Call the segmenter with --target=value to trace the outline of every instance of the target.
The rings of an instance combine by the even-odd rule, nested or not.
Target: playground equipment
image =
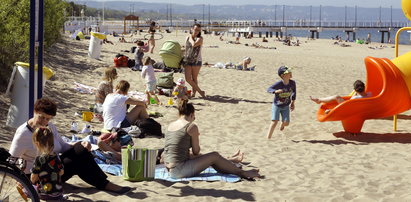
[[[129,21],[130,26],[135,28],[136,31],[140,30],[139,29],[139,17],[137,16],[131,15],[129,15],[124,17],[124,29],[123,34],[127,34],[128,33],[127,30],[127,24]]]
[[[399,34],[405,30],[411,30],[411,27],[405,27],[398,30],[395,42],[396,58],[390,60],[386,58],[381,58],[365,57],[365,64],[367,72],[366,85],[365,92],[372,92],[372,97],[360,99],[349,100],[350,96],[343,97],[346,101],[340,104],[335,102],[322,104],[317,113],[317,118],[320,122],[329,121],[341,121],[345,131],[352,133],[360,133],[365,120],[369,119],[382,118],[395,115],[405,111],[411,108],[411,51],[398,57],[398,46]],[[406,17],[411,20],[411,0],[402,0],[402,8]],[[394,116],[394,130],[396,130],[396,116]]]

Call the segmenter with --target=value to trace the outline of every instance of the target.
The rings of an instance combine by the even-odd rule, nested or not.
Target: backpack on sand
[[[161,124],[151,118],[148,118],[144,119],[137,121],[136,125],[138,126],[141,132],[139,138],[143,138],[147,136],[156,136],[161,138],[164,137],[164,136],[161,129]]]
[[[173,88],[174,86],[174,81],[173,72],[163,72],[158,75],[157,81],[157,85],[158,87],[167,88]]]

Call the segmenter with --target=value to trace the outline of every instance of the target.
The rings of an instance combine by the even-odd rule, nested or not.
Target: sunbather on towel
[[[164,163],[169,171],[171,177],[176,178],[190,177],[198,174],[211,165],[216,170],[221,173],[234,174],[247,179],[260,178],[259,169],[243,170],[238,167],[231,161],[223,157],[217,152],[212,152],[200,155],[199,130],[197,125],[193,122],[195,119],[195,111],[194,107],[191,103],[181,102],[178,108],[179,112],[179,118],[168,126],[165,136]],[[190,158],[190,151],[194,155]]]

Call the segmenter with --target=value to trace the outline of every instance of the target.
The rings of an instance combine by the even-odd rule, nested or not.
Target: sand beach
[[[220,41],[218,36],[205,35],[202,53],[203,61],[211,64],[232,62],[236,63],[246,56],[252,57],[252,65],[256,65],[255,71],[241,71],[203,66],[199,76],[199,84],[206,92],[208,99],[195,98],[191,100],[196,108],[196,121],[201,133],[200,140],[202,153],[217,151],[226,157],[239,149],[245,153],[245,162],[250,162],[245,167],[258,168],[264,177],[255,181],[242,181],[235,183],[195,181],[176,183],[161,181],[127,182],[120,177],[109,175],[109,179],[118,184],[134,188],[125,195],[116,195],[94,189],[77,177],[70,179],[64,187],[71,201],[241,201],[411,201],[411,157],[409,144],[411,143],[411,112],[405,112],[399,116],[397,133],[392,130],[392,117],[365,121],[362,135],[354,136],[344,132],[340,122],[318,122],[315,117],[319,106],[310,100],[308,96],[348,95],[352,90],[352,83],[358,79],[365,81],[366,72],[364,62],[366,56],[394,59],[394,49],[392,44],[373,43],[368,45],[348,43],[352,47],[342,47],[327,39],[311,40],[300,38],[301,46],[286,46],[272,38],[268,38],[268,43],[261,42],[262,38],[240,39],[241,44],[227,44],[227,40],[236,40],[231,36],[224,36],[225,41]],[[113,65],[113,58],[118,52],[133,58],[131,53],[122,52],[136,45],[131,43],[119,43],[118,38],[111,36],[107,38],[115,44],[103,44],[100,61],[87,57],[89,40],[73,41],[67,36],[45,53],[44,63],[55,72],[55,76],[47,82],[44,95],[58,102],[58,114],[52,121],[57,127],[61,135],[71,136],[70,125],[73,120],[79,122],[79,128],[87,124],[74,114],[86,109],[95,102],[93,95],[79,93],[73,90],[74,82],[96,87],[101,78],[104,68]],[[276,71],[280,65],[290,66],[293,71],[293,78],[297,84],[297,98],[294,110],[291,114],[291,124],[283,131],[275,130],[272,139],[268,140],[266,134],[270,123],[273,95],[266,92],[267,88],[279,79]],[[2,147],[9,148],[15,129],[5,125],[10,99],[3,93],[0,97],[0,125],[2,133],[0,143]],[[144,88],[140,73],[127,68],[118,68],[119,78],[130,82],[131,90],[143,92]],[[150,105],[148,110],[162,113],[164,116],[155,119],[162,124],[163,133],[168,124],[177,118],[177,110],[173,107]],[[161,61],[158,51],[165,40],[176,40],[183,44],[186,34],[181,32],[163,33],[164,38],[156,41],[155,54],[145,53],[157,61]],[[133,140],[137,147],[156,148],[164,146],[164,139],[145,138]],[[100,130],[104,125],[96,119],[91,122],[92,130]],[[243,45],[255,43],[277,49],[263,49]],[[411,46],[400,46],[400,54],[410,51]],[[179,73],[175,73],[175,80],[185,75]],[[160,96],[162,102],[167,103],[168,97]],[[370,49],[382,45],[386,48]]]

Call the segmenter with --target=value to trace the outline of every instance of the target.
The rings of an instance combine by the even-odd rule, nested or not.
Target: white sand
[[[143,199],[153,201],[226,201],[237,200],[278,201],[411,201],[410,187],[411,175],[411,157],[407,143],[411,143],[411,125],[407,122],[410,117],[408,112],[399,118],[397,134],[392,131],[392,119],[369,120],[365,122],[362,136],[354,136],[344,133],[340,122],[331,122],[319,123],[316,119],[316,112],[319,106],[308,99],[310,95],[321,96],[336,94],[346,95],[351,92],[353,82],[358,79],[365,80],[364,56],[394,58],[394,50],[389,44],[388,48],[372,50],[367,47],[381,44],[361,45],[349,43],[352,47],[341,47],[333,44],[332,40],[312,40],[299,39],[302,43],[300,47],[287,47],[269,37],[269,43],[261,43],[259,38],[249,39],[241,39],[241,45],[225,44],[213,36],[204,36],[204,46],[219,46],[219,48],[203,48],[203,62],[213,63],[220,62],[238,62],[245,56],[252,57],[252,65],[257,65],[255,72],[250,72],[202,67],[199,78],[200,86],[211,99],[193,99],[196,109],[196,122],[200,128],[202,152],[218,151],[227,156],[240,148],[245,154],[245,162],[251,162],[250,167],[258,167],[265,178],[253,182],[245,181],[235,183],[213,182],[196,182],[174,183],[158,181],[130,183],[119,177],[109,176],[113,182],[135,188],[132,192],[122,196],[114,195],[92,188],[77,177],[71,179],[67,188],[71,200],[76,201],[90,200],[123,201]],[[88,108],[95,96],[79,94],[71,90],[74,80],[95,87],[99,81],[104,67],[113,65],[113,57],[122,50],[129,50],[133,44],[117,42],[118,38],[109,37],[116,45],[104,45],[101,60],[90,59],[87,55],[89,40],[73,41],[65,39],[46,54],[45,63],[57,73],[55,79],[47,82],[45,95],[54,98],[58,103],[58,114],[53,121],[58,126],[60,134],[69,135],[70,121],[77,120],[81,128],[84,124],[74,113]],[[275,131],[272,140],[266,140],[266,133],[270,124],[272,95],[265,90],[278,79],[277,69],[281,64],[293,67],[293,78],[297,83],[297,98],[295,111],[291,113],[291,124],[283,132]],[[3,134],[0,139],[2,146],[8,148],[15,130],[4,125],[10,100],[1,94],[1,125]],[[138,72],[134,72],[127,68],[120,68],[118,78],[128,80],[131,84],[131,90],[144,91],[143,82]],[[164,132],[167,125],[178,116],[175,108],[160,106],[150,106],[148,110],[162,112],[165,116],[157,119],[162,124]],[[147,138],[135,141],[136,145],[149,148],[160,147],[165,143],[162,139]],[[174,38],[183,44],[185,34],[164,34],[165,38],[157,42],[155,53],[159,51],[163,41]],[[263,46],[274,46],[278,49],[259,49],[243,46],[257,41]],[[93,119],[93,130],[99,130],[103,125]],[[148,54],[156,60],[160,61],[159,54]],[[406,46],[401,46],[401,53],[411,49]],[[161,96],[163,103],[167,103],[167,97]],[[175,80],[184,75],[176,73]],[[233,36],[225,39],[234,40]]]

